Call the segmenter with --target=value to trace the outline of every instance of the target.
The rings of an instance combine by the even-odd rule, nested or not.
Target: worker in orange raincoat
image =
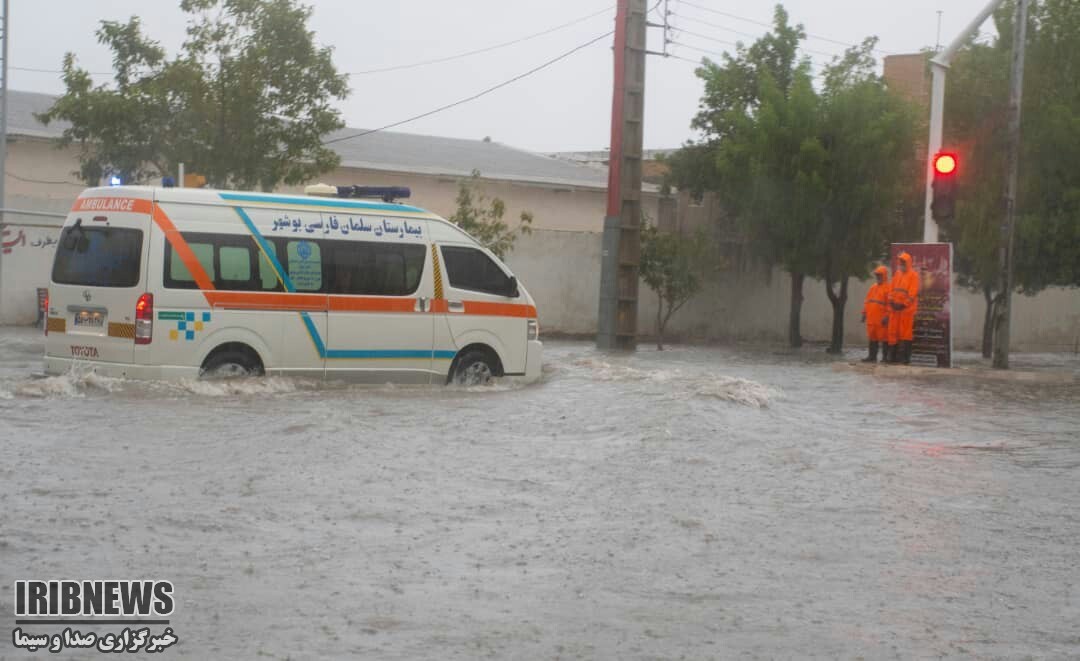
[[[869,345],[869,354],[862,362],[876,363],[880,346],[884,353],[888,341],[889,309],[889,297],[890,285],[888,281],[888,269],[884,266],[878,266],[874,271],[876,283],[870,287],[865,299],[862,314],[862,320],[866,325],[867,334]]]
[[[902,251],[898,257],[898,267],[894,274],[889,295],[890,318],[888,330],[888,345],[887,362],[910,364],[919,284],[918,274],[913,269],[911,255]]]

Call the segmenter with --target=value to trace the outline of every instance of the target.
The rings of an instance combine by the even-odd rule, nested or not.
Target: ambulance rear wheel
[[[241,350],[227,349],[229,350],[216,351],[207,358],[200,371],[200,378],[211,379],[239,378],[262,375],[263,371],[261,363],[248,352]]]
[[[473,350],[464,354],[456,362],[456,366],[451,381],[456,385],[468,386],[487,385],[491,383],[496,373],[496,367],[491,361],[490,357],[483,351]]]

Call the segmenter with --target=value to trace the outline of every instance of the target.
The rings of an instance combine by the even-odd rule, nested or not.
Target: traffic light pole
[[[933,192],[932,187],[934,174],[931,166],[932,156],[940,151],[943,145],[943,125],[945,86],[946,73],[956,52],[965,44],[967,40],[1005,0],[991,0],[987,5],[972,21],[945,49],[930,60],[931,76],[931,108],[929,128],[928,155],[924,172],[926,185],[925,198],[923,242],[930,243],[939,241],[939,230],[932,213]]]

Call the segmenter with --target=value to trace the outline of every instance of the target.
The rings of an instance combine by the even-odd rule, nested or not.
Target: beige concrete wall
[[[56,149],[55,142],[17,137],[8,143],[5,182],[6,207],[66,212],[85,185],[79,182],[75,172],[78,168],[77,151],[73,148]]]
[[[581,232],[540,231],[521,239],[506,261],[536,300],[543,331],[590,335],[595,332],[598,304],[600,249],[600,234]],[[753,269],[743,272],[721,271],[705,288],[670,320],[668,334],[686,339],[713,341],[786,342],[791,278],[779,270],[768,272]],[[1012,334],[1014,350],[1041,351],[1074,351],[1080,343],[1080,289],[1054,288],[1033,297],[1015,296]],[[954,344],[957,349],[972,349],[980,347],[984,306],[982,295],[956,288],[953,308]],[[832,312],[822,281],[806,280],[803,292],[802,336],[808,341],[827,342],[831,334]],[[851,280],[845,315],[845,337],[849,346],[862,346],[865,338],[863,325],[859,321],[862,303],[870,283]],[[642,283],[639,292],[639,332],[646,336],[654,334],[657,296]]]

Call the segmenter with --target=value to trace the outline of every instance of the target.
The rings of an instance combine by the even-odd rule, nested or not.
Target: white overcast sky
[[[382,126],[452,102],[522,73],[613,28],[615,0],[456,0],[307,0],[315,8],[311,24],[319,43],[335,47],[334,59],[341,72],[358,72],[448,56],[526,36],[611,7],[609,11],[564,29],[516,45],[448,62],[390,72],[350,76],[352,93],[340,106],[348,126],[366,128]],[[467,104],[395,129],[408,132],[477,139],[487,136],[502,143],[537,151],[606,149],[610,132],[612,64],[611,38],[607,38],[542,71]],[[10,0],[10,66],[59,70],[63,53],[73,51],[83,66],[92,71],[110,71],[110,55],[93,36],[99,21],[141,15],[146,32],[173,52],[183,41],[185,18],[176,0]],[[942,13],[942,41],[947,43],[986,4],[986,0],[789,0],[784,3],[794,22],[802,22],[808,33],[831,40],[854,43],[871,34],[880,37],[879,49],[891,53],[914,52],[935,42],[939,9]],[[751,21],[769,23],[774,3],[760,0],[667,0],[672,23],[685,31],[673,35],[679,42],[714,52],[733,48],[722,42],[751,41],[766,29]],[[647,148],[676,147],[692,135],[689,126],[702,89],[690,61],[648,58],[645,142]],[[57,74],[11,70],[10,88],[58,94],[64,88]],[[809,39],[804,45],[816,62],[826,62],[845,47],[825,39]],[[670,51],[696,61],[703,53],[677,44]],[[649,29],[650,49],[662,49],[662,30]]]

